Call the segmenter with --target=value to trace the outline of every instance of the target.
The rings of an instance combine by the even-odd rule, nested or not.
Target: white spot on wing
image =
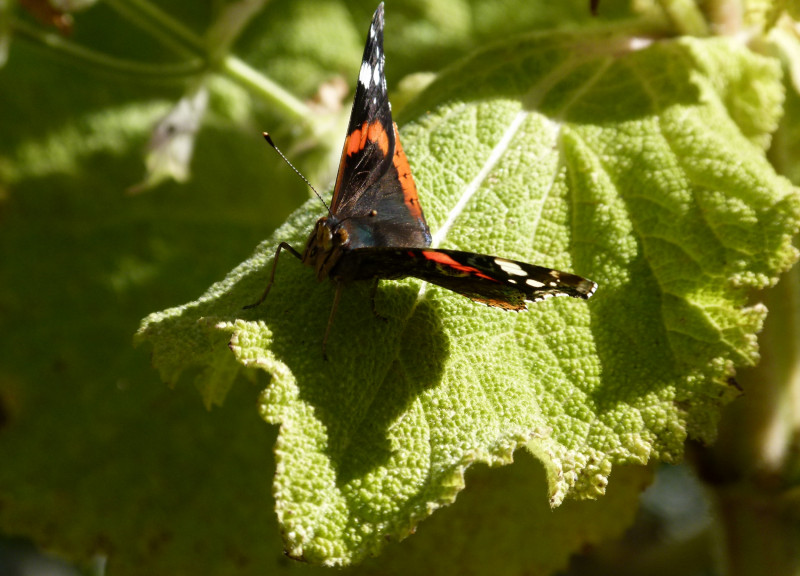
[[[373,73],[372,67],[370,66],[369,62],[365,60],[362,64],[360,71],[358,80],[365,88],[369,88]]]
[[[526,284],[534,288],[541,288],[545,286],[545,284],[543,283],[530,278],[526,279]]]
[[[495,263],[505,272],[510,275],[523,276],[527,276],[527,273],[515,262],[499,258],[495,258]]]
[[[382,78],[382,67],[379,61],[377,66],[373,69],[372,74],[372,79],[373,83],[377,86],[381,84]]]

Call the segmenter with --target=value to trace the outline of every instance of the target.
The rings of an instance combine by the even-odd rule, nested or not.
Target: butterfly
[[[273,284],[279,256],[284,249],[315,270],[317,280],[331,279],[337,287],[322,346],[324,357],[330,331],[344,286],[354,281],[373,280],[372,304],[379,279],[396,279],[414,277],[456,292],[483,304],[508,310],[526,310],[526,302],[536,302],[555,296],[569,296],[586,299],[593,295],[597,287],[593,281],[573,274],[508,259],[462,251],[430,248],[432,238],[419,201],[417,189],[392,116],[384,73],[385,58],[383,50],[384,8],[381,2],[373,16],[359,72],[355,96],[328,215],[317,220],[302,254],[285,242],[280,243],[276,251],[269,281],[260,299],[244,308],[254,308],[265,300]],[[267,141],[275,147],[269,136],[265,134]]]

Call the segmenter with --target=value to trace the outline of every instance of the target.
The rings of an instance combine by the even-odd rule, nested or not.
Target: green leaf
[[[5,131],[0,147],[0,331],[5,334],[0,366],[0,532],[29,537],[52,552],[80,561],[107,554],[109,574],[242,574],[241,563],[273,567],[282,560],[268,479],[275,467],[270,451],[256,446],[272,446],[277,433],[255,413],[256,389],[241,385],[228,396],[224,409],[207,412],[194,393],[167,389],[150,366],[148,354],[131,346],[131,334],[147,311],[183,301],[224,274],[259,240],[260,230],[275,217],[272,212],[306,194],[289,175],[275,172],[257,133],[243,138],[238,128],[204,127],[194,156],[199,178],[190,187],[164,186],[155,192],[133,197],[124,191],[144,174],[142,155],[152,124],[167,110],[163,94],[151,86],[101,83],[97,77],[18,43],[0,77],[0,121]],[[272,200],[264,199],[263,188],[277,187]],[[242,164],[233,166],[226,154],[236,157]]]
[[[48,551],[81,563],[101,555],[110,574],[272,574],[309,569],[283,557],[270,481],[276,467],[271,450],[278,430],[258,417],[255,387],[235,386],[220,409],[207,412],[190,387],[165,388],[150,364],[148,350],[132,348],[131,336],[145,314],[190,299],[226,273],[309,194],[307,189],[263,143],[261,130],[289,133],[296,125],[260,93],[246,92],[239,79],[221,70],[205,81],[211,97],[194,149],[191,181],[182,187],[168,182],[147,194],[132,196],[125,192],[144,177],[144,150],[155,124],[176,104],[187,88],[174,74],[195,71],[159,37],[138,29],[127,15],[113,12],[111,0],[75,16],[75,34],[66,40],[105,55],[135,61],[154,74],[145,83],[128,68],[78,66],[75,55],[58,51],[52,34],[36,45],[29,34],[14,34],[7,66],[0,71],[0,283],[0,330],[5,336],[0,361],[0,532],[31,539]],[[341,17],[310,35],[302,21],[295,30],[320,51],[311,55],[318,76],[309,80],[305,68],[288,66],[281,85],[302,97],[297,86],[318,85],[328,55],[341,48],[331,31],[346,25],[353,29],[352,53],[332,56],[344,63],[348,87],[357,75],[363,39],[375,1],[339,2]],[[217,3],[169,2],[170,14],[200,35]],[[213,323],[198,328],[215,334],[206,370],[219,376],[240,368]],[[439,45],[432,34],[427,45],[411,45],[408,58],[392,51],[393,70],[417,69]],[[286,27],[282,12],[301,2],[268,2],[261,20]],[[428,541],[430,547],[448,540],[444,529]],[[402,43],[403,27],[393,24],[392,42]],[[472,50],[479,40],[463,37],[460,50]],[[13,2],[11,13],[38,30]],[[314,171],[307,154],[298,163],[306,174]],[[328,8],[329,1],[302,0],[309,7]],[[274,37],[266,43],[278,52],[288,48]],[[329,141],[338,160],[341,133]],[[122,0],[113,3],[135,9],[144,3]],[[405,23],[422,17],[411,6]],[[488,2],[483,13],[505,9]],[[222,391],[213,377],[208,387]],[[328,141],[317,139],[315,153]],[[400,13],[392,4],[392,23]],[[524,28],[530,19],[512,21]]]
[[[368,287],[355,285],[344,292],[324,363],[320,346],[333,297],[332,285],[315,283],[312,272],[284,255],[270,296],[257,310],[241,311],[263,291],[277,243],[286,240],[300,249],[320,209],[318,201],[309,201],[246,261],[196,301],[146,318],[137,338],[153,343],[155,364],[171,382],[188,368],[200,369],[197,382],[207,404],[221,401],[238,371],[220,357],[224,338],[242,367],[265,371],[273,378],[261,398],[262,417],[281,426],[277,444],[276,507],[288,554],[314,563],[347,564],[379,552],[389,539],[403,539],[437,508],[452,502],[464,485],[464,470],[474,463],[508,464],[515,449],[525,446],[544,463],[551,503],[558,506],[565,497],[594,498],[603,493],[614,465],[680,460],[686,438],[713,441],[720,407],[737,395],[729,380],[737,366],[757,361],[756,336],[767,310],[747,302],[752,290],[770,285],[797,258],[790,241],[800,222],[800,201],[796,190],[770,167],[763,150],[781,112],[780,72],[775,62],[755,55],[728,40],[664,41],[647,46],[601,34],[536,34],[486,50],[443,73],[404,113],[403,140],[436,242],[445,247],[494,254],[576,272],[600,283],[593,300],[552,299],[518,315],[477,305],[460,296],[413,280],[382,283],[376,307],[389,321],[377,321],[370,312]]]
[[[614,540],[631,524],[638,511],[638,495],[651,479],[651,469],[637,466],[616,468],[606,495],[601,499],[589,501],[568,501],[556,510],[551,510],[545,498],[546,478],[540,462],[521,450],[515,456],[515,464],[497,469],[478,465],[470,469],[466,476],[467,489],[459,495],[457,504],[443,509],[423,524],[415,535],[401,543],[390,543],[380,557],[368,560],[347,573],[399,575],[415,573],[434,574],[490,574],[498,576],[513,576],[521,574],[549,574],[565,569],[570,556],[575,550]]]

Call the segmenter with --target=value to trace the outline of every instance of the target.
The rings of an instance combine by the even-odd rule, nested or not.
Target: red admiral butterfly
[[[278,246],[268,284],[260,300],[244,308],[255,308],[266,298],[273,284],[278,258],[282,250],[287,250],[306,265],[314,267],[318,282],[328,277],[336,284],[336,294],[323,341],[323,355],[343,286],[355,280],[373,280],[373,308],[378,279],[398,279],[410,276],[441,286],[484,304],[509,310],[526,310],[526,301],[535,302],[554,296],[569,296],[586,299],[592,296],[597,286],[594,282],[576,275],[538,266],[491,256],[453,250],[430,249],[431,235],[420,205],[415,184],[392,117],[385,79],[383,45],[384,9],[381,3],[374,14],[364,52],[348,129],[328,216],[318,219],[302,255],[284,241]],[[275,147],[266,133],[266,140]]]

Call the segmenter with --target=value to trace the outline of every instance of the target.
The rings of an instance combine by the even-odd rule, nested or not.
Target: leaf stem
[[[267,77],[255,70],[237,57],[229,55],[221,60],[219,64],[219,71],[260,96],[296,121],[306,123],[312,115],[307,105]]]
[[[45,31],[17,19],[12,19],[11,26],[13,34],[53,50],[60,54],[86,64],[117,73],[127,74],[138,77],[167,78],[186,77],[196,75],[204,71],[206,67],[205,61],[199,58],[175,64],[148,64],[110,56],[84,47],[74,43],[57,34]]]
[[[723,35],[733,35],[743,30],[744,10],[745,10],[742,2],[738,0],[734,1],[730,0],[708,0],[704,6],[704,10],[715,33]]]
[[[174,64],[149,64],[113,57],[78,45],[57,34],[48,32],[15,19],[11,24],[13,32],[17,35],[84,63],[114,72],[140,77],[169,78],[193,76],[211,70],[228,77],[280,110],[293,121],[305,124],[313,116],[308,106],[289,92],[235,56],[223,55],[213,61],[206,41],[168,14],[146,0],[106,0],[107,4],[130,21],[155,37],[171,49],[188,58],[185,62]],[[235,32],[241,31],[242,23]],[[233,39],[227,38],[228,43],[232,43]]]
[[[128,18],[134,23],[152,34],[167,45],[184,53],[188,51],[194,55],[201,55],[205,57],[208,48],[202,38],[168,14],[146,0],[105,0],[107,4]]]
[[[702,37],[708,36],[710,32],[704,16],[694,0],[659,0],[658,2],[680,34]]]

